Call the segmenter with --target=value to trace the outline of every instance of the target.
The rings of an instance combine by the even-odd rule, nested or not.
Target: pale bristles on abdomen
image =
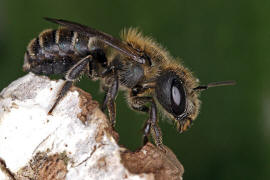
[[[98,47],[99,48],[103,48],[101,43],[96,43],[96,38],[83,35],[83,34],[69,30],[65,28],[61,28],[56,30],[48,29],[41,32],[39,36],[31,41],[28,46],[24,57],[24,61],[23,70],[26,71],[33,71],[38,74],[60,74],[65,72],[70,66],[74,64],[82,58],[90,54],[90,51]],[[54,66],[58,64],[56,61],[63,61],[61,62],[67,65],[61,69],[59,68],[54,69]],[[44,73],[44,69],[48,68],[48,72]],[[41,68],[37,66],[43,66]]]

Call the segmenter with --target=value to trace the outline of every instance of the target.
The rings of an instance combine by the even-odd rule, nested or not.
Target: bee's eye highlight
[[[178,88],[174,86],[172,88],[172,99],[174,103],[174,104],[179,105],[180,105],[181,94],[180,93]]]
[[[183,88],[182,83],[177,79],[176,79],[172,81],[171,92],[171,107],[174,114],[177,115],[177,116],[182,114],[185,110],[185,92]]]

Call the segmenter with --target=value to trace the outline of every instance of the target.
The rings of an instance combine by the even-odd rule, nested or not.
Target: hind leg
[[[51,109],[49,110],[48,114],[52,114],[52,113],[54,109],[60,101],[66,94],[71,87],[74,81],[77,80],[82,73],[86,68],[88,64],[88,63],[92,61],[92,56],[90,55],[85,57],[79,61],[69,69],[65,77],[65,82],[59,93],[55,102]]]

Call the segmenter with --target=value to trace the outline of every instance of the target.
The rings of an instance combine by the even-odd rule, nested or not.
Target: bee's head
[[[197,117],[200,107],[199,92],[210,87],[225,85],[231,85],[235,83],[232,81],[223,82],[215,83],[211,83],[205,86],[198,86],[195,79],[193,77],[188,71],[180,73],[174,70],[169,70],[159,74],[161,75],[157,78],[155,92],[156,90],[156,97],[159,103],[166,110],[170,117],[174,119],[178,128],[179,132],[185,131],[191,124],[193,120]]]
[[[157,80],[156,85],[156,97],[161,106],[166,110],[170,117],[174,119],[177,125],[178,131],[182,132],[188,128],[191,124],[193,120],[197,117],[199,110],[200,102],[198,98],[198,93],[193,91],[191,86],[196,86],[193,79],[185,79],[180,77],[178,73],[172,70],[161,73]]]

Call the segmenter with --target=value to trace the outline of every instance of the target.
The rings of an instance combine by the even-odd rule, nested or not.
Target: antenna
[[[197,87],[192,90],[196,91],[200,91],[205,90],[211,87],[226,86],[235,85],[236,83],[236,81],[235,81],[231,80],[233,81],[229,81],[213,82],[206,85],[202,85]]]

